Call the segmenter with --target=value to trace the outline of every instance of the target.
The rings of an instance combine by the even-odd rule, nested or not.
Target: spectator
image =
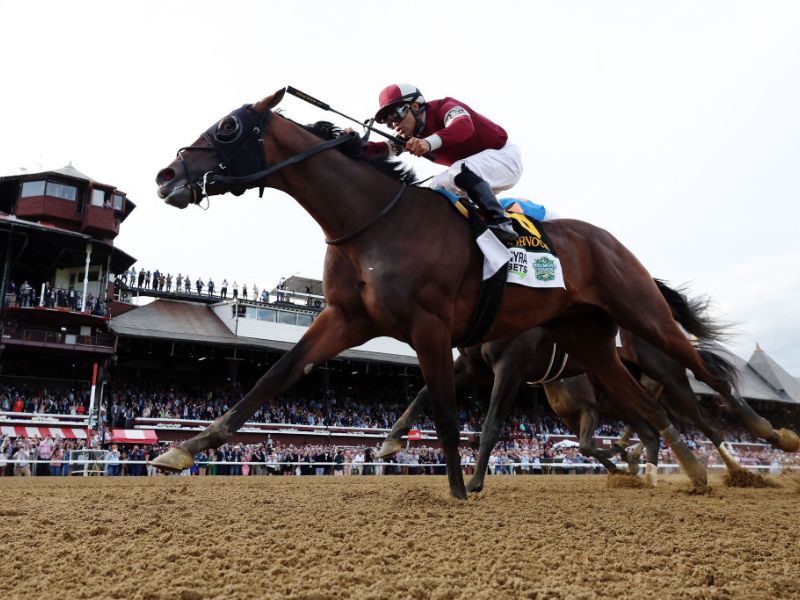
[[[227,297],[227,292],[228,284],[227,279],[223,279],[220,290],[222,299],[226,299]]]
[[[13,453],[13,448],[10,437],[5,436],[0,444],[0,477],[8,475],[7,470],[11,467],[13,474],[13,468],[9,461]]]
[[[29,462],[30,454],[28,441],[26,440],[19,444],[18,448],[12,457],[16,462],[14,466],[14,476],[31,476],[31,471]]]
[[[108,454],[107,459],[107,468],[106,472],[107,476],[120,476],[120,453],[117,444],[113,444]]]
[[[238,284],[235,280],[233,283],[233,287],[232,296],[235,301],[238,297],[239,293],[238,287]]]
[[[201,296],[203,288],[204,287],[204,283],[201,278],[198,278],[195,283],[197,294]]]
[[[50,461],[49,466],[49,474],[52,476],[62,476],[63,458],[63,451],[59,443],[54,448],[52,452]]]
[[[45,463],[37,465],[37,476],[46,476],[50,475],[50,468],[48,463],[52,456],[54,448],[54,444],[52,440],[49,436],[46,436],[40,443],[38,447],[38,459],[42,461],[46,461]]]

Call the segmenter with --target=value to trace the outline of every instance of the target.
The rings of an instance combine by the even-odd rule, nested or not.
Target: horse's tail
[[[699,348],[697,343],[696,348],[707,369],[716,377],[724,381],[730,385],[733,391],[739,392],[740,378],[739,371],[733,363],[716,352],[706,347],[702,347],[702,341]]]
[[[687,332],[704,341],[720,341],[727,336],[727,325],[715,322],[705,314],[710,301],[706,298],[691,298],[686,295],[684,288],[673,289],[662,280],[654,279],[659,290],[669,306],[673,317]]]
[[[732,362],[722,356],[714,347],[714,343],[725,339],[729,334],[728,325],[716,322],[706,315],[709,302],[707,298],[691,298],[686,295],[684,288],[672,289],[663,280],[653,279],[669,306],[673,317],[687,332],[696,338],[693,344],[700,355],[705,365],[713,375],[729,384],[734,390],[738,390],[740,377],[738,370]]]

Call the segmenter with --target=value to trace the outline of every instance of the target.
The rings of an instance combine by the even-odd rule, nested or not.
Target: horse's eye
[[[233,116],[227,116],[221,120],[218,124],[216,132],[216,138],[221,142],[228,143],[233,141],[238,138],[241,128],[240,122],[238,118]]]

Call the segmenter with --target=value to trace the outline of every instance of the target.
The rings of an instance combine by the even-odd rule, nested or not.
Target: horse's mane
[[[400,161],[387,157],[367,157],[365,152],[366,146],[361,137],[354,135],[352,140],[336,148],[348,156],[373,167],[382,173],[402,183],[409,185],[415,185],[419,183],[416,174],[412,168],[405,165]],[[331,140],[345,134],[344,130],[327,121],[317,121],[316,123],[300,126],[307,131],[325,140]]]

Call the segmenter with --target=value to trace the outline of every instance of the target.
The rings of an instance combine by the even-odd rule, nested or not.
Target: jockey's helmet
[[[384,88],[379,95],[379,108],[375,115],[375,120],[379,123],[385,123],[387,117],[391,110],[399,106],[416,102],[420,104],[424,104],[425,100],[419,89],[412,85],[407,83],[400,83],[398,84],[392,84]]]

